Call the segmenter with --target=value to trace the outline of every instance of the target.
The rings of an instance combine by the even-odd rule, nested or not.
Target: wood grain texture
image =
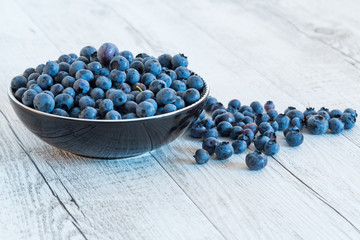
[[[10,141],[9,148],[4,141],[0,142],[0,153],[4,182],[15,182],[3,188],[0,201],[10,208],[0,210],[2,224],[0,231],[6,238],[62,238],[167,239],[244,239],[355,239],[359,237],[359,180],[357,176],[359,149],[353,145],[359,143],[358,127],[340,136],[315,137],[307,134],[305,143],[299,149],[289,149],[280,136],[281,151],[263,172],[247,171],[244,162],[245,154],[233,157],[228,162],[212,161],[204,166],[193,165],[192,154],[202,144],[185,137],[148,155],[125,160],[103,161],[79,157],[53,148],[38,140],[22,126],[6,102],[1,102],[0,127]],[[0,10],[1,18],[9,20],[10,24],[0,29],[2,36],[0,43],[7,47],[0,60],[6,83],[13,76],[27,67],[56,57],[61,53],[76,52],[85,45],[99,46],[104,41],[114,42],[122,49],[153,54],[185,52],[189,56],[190,68],[196,70],[210,83],[213,95],[225,103],[236,96],[246,105],[253,100],[274,100],[280,110],[292,105],[302,108],[311,104],[315,106],[343,107],[351,104],[358,109],[359,97],[358,73],[347,57],[321,42],[300,32],[304,25],[300,20],[305,18],[307,23],[316,20],[316,13],[321,11],[321,5],[315,5],[311,16],[306,7],[296,8],[300,3],[292,5],[283,1],[188,2],[146,1],[121,2],[96,0],[92,1],[61,1],[53,3],[45,1],[30,1],[6,2],[11,11]],[[35,195],[28,185],[43,186]],[[0,96],[4,100],[7,84],[2,84]],[[69,25],[63,16],[70,16],[75,24]],[[22,159],[8,164],[13,155]],[[332,3],[326,9],[335,11],[337,5]],[[345,41],[343,49],[353,49]],[[345,88],[334,96],[335,88]],[[289,16],[296,22],[292,25],[287,20]],[[28,40],[25,44],[22,39],[25,34]],[[26,227],[16,228],[22,222]],[[355,41],[358,37],[350,34]],[[38,179],[34,184],[30,179]],[[35,220],[40,218],[45,224]]]

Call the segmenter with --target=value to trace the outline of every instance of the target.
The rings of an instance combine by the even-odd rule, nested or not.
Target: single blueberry
[[[18,76],[14,77],[11,81],[11,86],[12,90],[16,91],[17,90],[22,87],[26,87],[27,79],[23,76]]]
[[[33,104],[35,109],[43,112],[50,113],[52,112],[55,106],[55,102],[53,97],[52,97],[48,94],[44,93],[40,93],[36,95],[33,100]]]
[[[44,74],[40,75],[37,79],[37,83],[42,89],[46,90],[50,89],[50,88],[53,84],[53,79],[50,75],[46,74]]]
[[[62,84],[58,83],[55,84],[50,87],[50,90],[53,94],[55,96],[62,92],[64,90],[64,86]]]
[[[121,56],[125,57],[128,61],[130,63],[132,63],[134,59],[133,55],[130,51],[126,50],[122,51],[118,54]]]
[[[341,115],[340,119],[344,124],[344,129],[350,129],[354,127],[355,126],[356,118],[353,113],[347,112]]]
[[[193,138],[201,138],[203,133],[207,130],[203,124],[201,123],[196,123],[198,124],[194,124],[190,129],[190,133]]]
[[[82,110],[87,107],[93,107],[93,108],[95,107],[95,103],[94,99],[90,98],[92,97],[86,96],[84,96],[80,98],[79,102],[79,106],[81,110]]]
[[[169,54],[163,54],[159,56],[158,59],[158,60],[162,67],[171,68],[172,68],[172,62],[171,64],[172,56]]]
[[[328,122],[325,117],[324,117],[320,115],[313,115],[308,119],[307,123],[307,127],[311,133],[317,135],[321,135],[325,133],[328,129],[329,125]]]
[[[233,140],[237,139],[237,138],[241,133],[243,130],[244,129],[239,126],[235,126],[233,127],[232,127],[230,131],[230,136],[229,134],[230,138],[232,138]]]
[[[280,149],[280,147],[278,143],[274,140],[270,140],[265,144],[264,149],[264,153],[269,156],[272,156],[278,153]]]
[[[243,153],[246,149],[247,148],[247,144],[246,141],[240,140],[235,140],[234,142],[233,140],[232,146],[234,150],[235,155],[236,154],[240,154]]]
[[[153,92],[149,90],[147,90],[140,92],[136,97],[136,101],[139,105],[139,103],[145,101],[147,99],[154,98],[154,94]]]
[[[265,133],[267,131],[274,131],[274,130],[269,122],[263,122],[259,125],[258,129],[260,133],[261,134]]]
[[[274,105],[273,101],[270,100],[268,101],[264,104],[264,108],[266,112],[267,112],[272,109],[275,109],[275,103]]]
[[[270,141],[270,138],[266,136],[262,135],[260,135],[256,137],[254,141],[255,148],[260,151],[263,151],[264,149],[265,144],[269,141]]]
[[[92,107],[88,107],[84,108],[81,112],[80,111],[79,118],[88,119],[97,119],[97,113],[98,113],[96,109]]]
[[[141,74],[143,74],[145,69],[144,66],[144,64],[140,61],[134,61],[130,64],[129,68],[131,68],[135,69]]]
[[[43,91],[41,87],[37,84],[32,84],[27,88],[30,89],[34,90],[38,93],[41,93]]]
[[[338,109],[335,109],[331,110],[329,115],[330,115],[331,118],[340,118],[343,113]]]
[[[113,110],[114,106],[113,102],[109,99],[104,99],[100,101],[99,106],[99,111],[100,115],[104,117],[107,113],[108,112],[112,110]]]
[[[105,43],[101,45],[97,52],[97,57],[99,61],[102,65],[107,66],[110,62],[115,56],[119,55],[119,51],[116,45],[112,43]]]
[[[264,154],[257,150],[255,150],[255,151],[246,155],[246,164],[250,170],[260,170],[264,168],[267,164],[267,158]]]
[[[216,138],[212,137],[209,137],[205,139],[204,140],[202,144],[202,148],[207,151],[210,155],[214,154],[215,150],[216,147],[219,143]]]
[[[261,103],[257,101],[255,101],[251,103],[250,106],[253,110],[253,111],[255,114],[259,114],[263,113],[263,108]]]
[[[164,113],[166,113],[173,112],[177,110],[176,106],[173,104],[166,104],[164,107]]]
[[[163,105],[163,106],[167,104],[174,103],[176,98],[176,93],[173,89],[167,88],[162,88],[156,95],[156,100],[159,105]],[[185,98],[184,101],[186,102]]]
[[[69,117],[69,114],[64,110],[59,108],[55,108],[52,113],[52,114],[65,117]]]
[[[63,78],[61,82],[61,83],[65,88],[69,87],[73,87],[74,81],[75,83],[75,78],[71,76],[67,76]]]
[[[190,88],[186,90],[184,94],[183,98],[186,104],[186,105],[190,105],[194,103],[200,99],[200,94],[198,90],[193,88]]]
[[[100,88],[106,91],[107,90],[111,88],[112,84],[112,82],[110,78],[103,76],[99,76],[96,80],[95,85]]]
[[[92,71],[85,69],[81,69],[76,72],[75,77],[77,79],[83,79],[89,81],[93,80],[94,78],[94,73],[93,75]]]
[[[144,102],[139,103],[136,109],[136,115],[139,117],[147,117],[154,116],[156,112],[156,110],[153,105],[149,102],[144,101]]]
[[[256,116],[256,117],[255,121],[258,126],[263,122],[268,122],[270,119],[269,115],[266,113],[258,113]]]
[[[126,77],[126,82],[131,85],[132,85],[139,82],[140,80],[140,75],[138,71],[135,69],[131,68],[129,69],[128,69]]]
[[[287,115],[283,114],[279,114],[279,115],[274,118],[274,119],[278,124],[279,128],[278,129],[279,131],[283,131],[290,123],[290,119]]]
[[[80,69],[84,69],[86,66],[86,64],[84,62],[80,61],[77,61],[73,62],[70,66],[69,70],[69,74],[74,77],[75,77],[76,72],[80,70]]]
[[[159,62],[158,63],[157,59],[150,59],[146,61],[144,65],[145,71],[147,73],[151,73],[156,76],[161,73],[161,66]]]
[[[62,92],[63,93],[69,94],[70,96],[74,98],[76,94],[75,90],[71,87],[69,87],[65,88]]]
[[[88,81],[81,79],[79,79],[75,81],[73,85],[73,89],[74,89],[76,93],[85,93],[89,92],[90,88],[90,85]]]
[[[113,101],[114,105],[114,107],[119,107],[125,103],[127,99],[126,93],[124,91],[120,90],[116,90],[109,94],[109,99]]]
[[[175,69],[180,66],[188,67],[186,66],[188,66],[188,62],[187,57],[183,54],[177,54],[173,56],[171,60],[172,65],[173,69]]]
[[[118,120],[122,119],[121,114],[115,110],[110,110],[112,111],[107,112],[105,116],[105,119],[108,120]],[[137,116],[133,117],[136,118],[136,117]]]
[[[79,113],[80,115],[81,109],[78,107],[74,107],[68,112],[69,116],[69,117],[78,118],[79,118]]]
[[[55,107],[58,108],[64,109],[66,111],[70,110],[74,105],[74,99],[70,95],[65,93],[61,93],[55,97]]]
[[[287,143],[292,147],[296,147],[302,144],[304,139],[304,137],[300,130],[298,129],[294,129],[296,130],[291,130],[286,134],[286,138],[285,138]]]
[[[32,107],[33,107],[33,101],[35,97],[38,93],[37,91],[36,93],[36,91],[32,89],[29,89],[25,91],[22,96],[22,103],[27,106]]]
[[[22,97],[25,91],[29,90],[28,89],[24,87],[20,87],[22,88],[17,89],[15,93],[14,94],[15,98],[19,101],[21,102],[22,101]]]
[[[194,157],[196,162],[196,163],[200,164],[204,164],[208,162],[209,158],[209,154],[206,150],[202,149],[198,149],[195,153]]]
[[[91,60],[91,56],[95,53],[97,52],[96,48],[95,48],[91,46],[85,46],[87,47],[83,47],[80,52],[80,56],[82,56],[86,57],[89,61]]]
[[[56,75],[59,71],[59,65],[54,61],[48,61],[45,65],[43,69],[43,74],[47,74],[51,76],[52,77]]]
[[[127,94],[131,92],[131,86],[126,83],[124,83],[120,84],[117,88],[120,90],[121,90]]]
[[[223,160],[227,159],[232,156],[233,152],[234,154],[234,149],[230,143],[228,142],[222,142],[218,144],[215,149],[215,153],[217,157],[219,160]]]
[[[337,134],[341,133],[344,129],[344,123],[338,118],[334,118],[336,117],[329,119],[329,128],[333,134]]]

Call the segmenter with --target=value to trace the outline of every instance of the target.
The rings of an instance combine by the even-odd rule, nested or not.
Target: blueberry
[[[146,73],[142,75],[140,79],[140,82],[144,84],[145,86],[149,88],[149,86],[152,82],[156,80],[156,77],[151,73]],[[166,87],[166,84],[165,85]]]
[[[164,113],[166,113],[173,112],[177,110],[176,106],[173,104],[166,104],[164,107]]]
[[[63,54],[60,56],[59,55],[58,62],[60,63],[62,62],[70,64],[72,61],[72,59],[69,55]]]
[[[219,134],[216,128],[213,128],[209,129],[205,129],[207,130],[202,133],[202,138],[205,139],[209,137],[218,138]]]
[[[50,90],[53,94],[55,96],[62,92],[64,90],[64,86],[61,84],[57,83],[53,85],[50,87]]]
[[[215,150],[216,147],[219,143],[216,138],[212,137],[209,137],[205,139],[204,140],[202,144],[202,148],[207,151],[210,155],[214,154]]]
[[[358,115],[356,111],[357,110],[355,110],[351,108],[348,108],[344,110],[344,113],[351,113],[356,119]]]
[[[26,87],[27,80],[26,79],[24,76],[18,76],[14,77],[11,81],[11,86],[12,90],[16,91],[17,90],[22,87]]]
[[[176,68],[175,71],[176,74],[178,79],[188,79],[190,76],[190,71],[186,68],[188,67],[180,66]]]
[[[134,91],[138,92],[146,90],[146,86],[143,84],[138,82],[138,83],[133,84],[131,88],[133,92]]]
[[[114,106],[113,102],[109,99],[104,99],[100,101],[99,106],[99,114],[104,117],[107,113],[108,112],[112,110],[113,110]],[[80,100],[80,104],[81,102],[82,97]]]
[[[174,103],[173,103],[176,107],[178,109],[184,108],[185,106],[185,102],[181,97],[177,96]]]
[[[109,94],[109,99],[113,101],[114,105],[114,107],[119,107],[125,103],[127,99],[126,93],[124,91],[120,90],[116,90]]]
[[[243,120],[245,116],[241,113],[240,112],[236,112],[233,114],[236,122],[242,121]]]
[[[171,79],[173,81],[177,79],[177,76],[175,71],[174,70],[166,69],[163,68],[163,72],[168,75]]]
[[[240,140],[235,140],[232,144],[233,150],[234,148],[234,153],[236,154],[240,154],[244,152],[246,150],[247,146],[247,145],[246,141]]]
[[[140,53],[136,55],[136,58],[144,58],[149,57],[149,55],[145,53]]]
[[[330,114],[330,118],[340,118],[342,114],[342,110],[341,112],[339,109],[333,109],[335,110],[331,110],[329,116]]]
[[[61,82],[61,83],[65,88],[70,87],[72,87],[75,81],[75,78],[71,76],[67,76],[63,78]]]
[[[22,103],[27,106],[33,107],[33,101],[35,97],[38,93],[37,91],[36,93],[36,91],[32,89],[29,89],[25,91],[22,96]]]
[[[45,66],[45,64],[40,64],[36,67],[36,71],[35,69],[36,73],[41,74],[42,74],[43,70],[43,69]]]
[[[253,110],[250,106],[246,105],[242,105],[239,110],[241,113],[246,112],[244,111],[253,112]]]
[[[356,118],[353,113],[347,112],[341,115],[340,119],[344,124],[344,129],[350,129],[354,127],[355,126]]]
[[[253,121],[256,117],[254,113],[253,112],[245,111],[241,113],[245,116],[247,116],[253,119]]]
[[[79,57],[78,57],[76,61],[81,61],[86,64],[90,63],[90,62],[86,57],[82,56],[81,56]]]
[[[79,118],[79,113],[80,115],[81,109],[78,107],[74,107],[68,112],[69,116],[69,117],[78,118]]]
[[[136,114],[134,113],[129,113],[124,115],[123,114],[122,119],[134,119],[138,118]]]
[[[19,101],[21,102],[22,101],[22,97],[25,91],[29,90],[28,89],[24,87],[20,87],[22,88],[17,89],[15,93],[14,94],[15,98]]]
[[[95,84],[96,86],[106,91],[107,90],[111,88],[112,84],[112,82],[110,78],[104,76],[100,76],[96,79]]]
[[[187,89],[186,84],[179,80],[174,80],[176,81],[173,81],[170,87],[171,88],[175,90],[176,91],[185,91]]]
[[[249,129],[255,134],[257,133],[258,129],[257,125],[254,123],[248,123],[244,125],[243,128],[244,129]]]
[[[201,138],[203,133],[207,130],[201,123],[196,123],[198,124],[194,124],[190,129],[190,133],[193,138]]]
[[[306,108],[306,109],[303,113],[303,114],[305,118],[310,115],[312,115],[317,112],[314,110],[316,109],[310,107]]]
[[[129,68],[131,68],[135,69],[141,74],[143,74],[145,69],[144,66],[144,64],[140,61],[132,61],[134,62],[130,63]]]
[[[239,126],[243,128],[247,125],[243,122],[241,121],[237,122],[233,122],[232,125],[233,126]]]
[[[266,113],[259,113],[256,115],[256,119],[255,121],[258,126],[263,122],[268,122],[270,119],[269,115]]]
[[[180,66],[188,67],[186,66],[188,66],[188,62],[187,57],[183,54],[177,54],[173,56],[171,60],[172,65],[174,69],[175,69]]]
[[[74,105],[74,99],[70,95],[65,93],[61,93],[55,97],[55,107],[58,108],[64,109],[66,111],[70,110]]]
[[[128,69],[126,77],[126,82],[131,85],[132,85],[139,82],[140,80],[140,75],[138,71],[135,69],[131,68],[129,69]]]
[[[233,123],[235,120],[234,115],[228,112],[226,112],[221,114],[220,114],[216,116],[214,120],[215,120],[215,124],[218,125],[220,122],[225,121],[230,122],[228,123]]]
[[[298,130],[299,129],[300,130],[297,126],[293,125],[289,125],[288,127],[284,129],[283,134],[285,138],[286,136],[289,131]]]
[[[317,114],[323,116],[328,122],[330,119],[330,115],[327,111],[323,110],[321,110],[317,112]]]
[[[63,93],[69,94],[70,96],[74,98],[76,94],[75,90],[71,87],[69,87],[65,88],[62,92]]]
[[[94,99],[90,98],[92,97],[86,96],[84,96],[80,98],[79,102],[79,106],[81,110],[87,107],[93,107],[93,108],[95,107],[95,103]]]
[[[338,118],[334,118],[336,117],[329,119],[329,128],[333,134],[337,134],[341,133],[344,129],[344,123]]]
[[[270,100],[268,101],[264,104],[264,108],[266,112],[267,112],[272,109],[275,109],[275,103],[274,105],[273,101]]]
[[[69,70],[69,74],[72,76],[75,76],[76,72],[80,70],[80,69],[84,69],[86,66],[86,64],[84,62],[80,61],[77,61],[73,62],[70,66]]]
[[[272,156],[278,153],[280,149],[280,147],[278,143],[274,140],[270,140],[265,144],[264,149],[264,153],[269,156]]]
[[[286,110],[285,108],[284,114],[286,115],[289,111],[294,110],[296,110],[296,108],[292,106],[289,106]]]
[[[54,82],[57,83],[61,83],[62,79],[67,76],[69,76],[69,73],[64,71],[59,71],[53,78]]]
[[[79,57],[75,54],[73,53],[69,53],[71,54],[67,54],[71,57],[72,60],[75,60]]]
[[[303,127],[303,122],[300,118],[296,117],[292,119],[291,120],[289,125],[291,126],[295,126],[299,128],[301,131]]]
[[[209,158],[209,154],[206,150],[202,149],[198,149],[195,153],[194,157],[196,162],[196,163],[200,164],[204,164],[208,162]]]
[[[85,108],[80,112],[79,117],[79,118],[90,119],[96,119],[97,117],[97,110],[95,108],[91,107],[87,107]]]
[[[70,68],[70,64],[65,62],[60,62],[59,65],[59,72],[62,71],[66,72],[68,73]]]
[[[139,103],[145,101],[147,99],[154,98],[154,94],[153,92],[149,90],[147,90],[140,92],[136,97],[136,102]]]
[[[214,128],[216,126],[214,121],[212,119],[208,118],[203,118],[201,122],[202,122],[202,123],[207,129]]]
[[[244,141],[247,143],[247,146],[251,146],[250,145],[252,141],[247,135],[241,134],[240,134],[237,139],[237,140]]]
[[[144,65],[145,71],[145,72],[150,73],[151,73],[156,76],[157,75],[161,73],[161,66],[159,62],[155,59],[150,59],[146,61]]]
[[[112,86],[116,88],[117,87],[121,84],[125,82],[126,78],[126,76],[125,72],[118,70],[115,69],[111,71],[109,77],[110,78],[112,82]]]
[[[255,151],[246,155],[246,164],[250,170],[260,170],[264,168],[267,164],[267,159],[266,155],[265,155],[259,151],[255,150]]]
[[[147,117],[154,116],[156,112],[156,110],[153,105],[149,102],[144,101],[144,102],[139,103],[136,109],[136,115],[139,117]]]
[[[53,61],[48,61],[45,65],[43,69],[43,74],[47,74],[53,77],[54,76],[59,72],[59,67],[57,63]]]
[[[244,129],[241,131],[241,135],[245,135],[246,136],[252,141],[254,139],[255,135],[255,133],[250,129]]]
[[[172,62],[171,64],[172,56],[169,54],[163,54],[159,56],[158,59],[158,60],[162,67],[171,68],[172,68]]]
[[[31,74],[35,72],[36,72],[34,68],[27,68],[23,73],[22,75],[27,79],[30,75]]]
[[[164,113],[164,108],[162,105],[160,108],[159,106],[156,110],[156,114],[154,115],[159,115]]]
[[[83,79],[88,81],[92,81],[90,80],[94,79],[94,75],[92,71],[85,69],[81,69],[76,72],[75,77],[77,79]]]
[[[40,93],[36,95],[33,100],[33,104],[35,109],[43,112],[50,113],[52,112],[55,106],[55,102],[53,97],[52,97],[48,94],[44,93]]]
[[[153,108],[158,109],[158,105],[156,101],[154,99],[150,98],[148,99],[145,100],[145,101],[150,103],[155,107]]]
[[[100,88],[93,88],[90,93],[90,95],[95,101],[99,99],[103,99],[105,97],[105,93],[104,90],[103,90]]]
[[[112,111],[107,112],[105,116],[105,119],[108,120],[120,120],[122,118],[120,113],[115,110],[110,110]],[[136,118],[136,117],[137,116],[133,117]]]
[[[131,92],[131,88],[127,83],[123,83],[119,85],[118,88],[120,90],[121,90],[126,93],[126,94]]]
[[[171,77],[164,73],[160,73],[162,74],[157,75],[157,79],[162,80],[166,83],[166,87],[170,87],[172,83],[172,81]]]
[[[218,109],[224,109],[225,111],[225,106],[220,102],[216,102],[218,103],[214,103],[211,107],[211,110],[209,111],[213,112],[217,110]]]
[[[41,93],[42,92],[42,88],[37,84],[32,84],[27,88],[30,89],[34,90],[38,93]]]
[[[250,116],[245,116],[242,121],[243,121],[244,124],[253,123],[254,122],[253,118],[249,117]]]
[[[136,109],[138,104],[136,102],[132,101],[128,101],[126,102],[125,102],[123,110],[126,113],[136,113]]]
[[[290,119],[287,115],[283,114],[278,114],[280,115],[276,116],[274,120],[278,123],[279,129],[277,130],[282,131],[287,127],[288,127],[289,123],[290,123]]]
[[[278,112],[274,109],[270,109],[267,111],[268,117],[269,115],[270,120],[274,120],[275,118],[278,114]]]
[[[121,52],[118,54],[124,57],[128,60],[129,63],[132,63],[134,59],[133,55],[130,51],[126,50]]]
[[[291,147],[295,147],[301,145],[303,143],[304,137],[300,130],[298,129],[294,130],[290,130],[286,135],[286,141]]]
[[[267,131],[274,131],[274,130],[269,122],[263,122],[259,125],[258,129],[260,133],[261,134],[265,133]]]
[[[52,113],[52,114],[65,117],[69,117],[69,114],[64,110],[59,108],[55,108]]]
[[[214,111],[213,111],[212,115],[212,119],[214,119],[219,115],[225,113],[226,113],[228,112],[224,109],[218,109]]]
[[[271,125],[274,131],[274,132],[278,131],[279,127],[278,123],[275,121],[269,121],[269,122]]]
[[[156,100],[159,105],[164,105],[172,103],[174,103],[176,98],[176,93],[173,89],[167,88],[162,88],[156,95]],[[184,100],[186,104],[186,100],[184,98]]]
[[[160,80],[155,80],[150,83],[149,88],[154,94],[156,94],[161,90],[166,88],[166,83],[164,81]]]
[[[75,92],[80,93],[85,93],[89,92],[90,88],[89,82],[85,80],[81,79],[79,79],[75,81],[73,85],[73,90],[74,88]]]
[[[255,101],[251,103],[250,106],[255,114],[259,114],[263,113],[263,108],[261,103],[257,101]]]
[[[323,134],[327,131],[329,126],[328,122],[325,117],[324,117],[320,115],[313,115],[308,119],[307,123],[307,127],[312,134],[319,135]]]
[[[215,153],[217,157],[219,160],[223,160],[227,159],[232,156],[232,155],[234,152],[234,150],[232,146],[229,142],[222,142],[218,144],[215,149]]]
[[[37,81],[35,80],[31,80],[26,83],[26,88],[28,88],[33,84],[37,84]]]
[[[96,48],[95,48],[91,46],[85,46],[87,47],[83,47],[80,52],[80,56],[84,56],[85,57],[89,60],[91,60],[92,55],[97,52]]]
[[[53,80],[51,76],[47,74],[44,74],[40,75],[37,79],[37,83],[42,89],[46,90],[50,89],[50,88],[53,84]]]
[[[270,141],[270,138],[266,136],[262,135],[260,135],[256,137],[254,141],[255,148],[260,151],[263,151],[264,149],[265,144],[269,141]]]
[[[34,80],[38,80],[37,79],[40,75],[40,74],[35,72],[35,73],[30,74],[28,78],[28,81]]]
[[[119,55],[119,51],[115,44],[109,43],[105,43],[101,45],[97,52],[97,57],[101,64],[105,65],[106,67],[115,56]]]
[[[234,140],[237,139],[238,136],[242,133],[243,129],[239,126],[235,126],[231,128],[229,137]]]
[[[232,124],[226,121],[224,121],[220,122],[217,126],[217,129],[219,133],[219,135],[223,137],[227,137],[229,136],[233,126],[232,125]]]
[[[276,138],[276,133],[271,131],[268,131],[263,134],[263,135],[268,137],[273,140],[276,140],[277,136]]]
[[[110,74],[110,69],[106,68],[102,68],[100,72],[101,77],[102,76],[106,76],[107,78]]]

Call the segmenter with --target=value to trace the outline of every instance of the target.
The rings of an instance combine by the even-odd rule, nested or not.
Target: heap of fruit
[[[14,77],[11,82],[11,87],[17,100],[28,106],[40,111],[57,115],[76,118],[114,120],[147,117],[175,111],[189,105],[199,100],[204,87],[203,79],[189,70],[187,57],[182,54],[173,55],[164,54],[156,58],[145,53],[137,54],[135,58],[131,52],[127,51],[119,52],[118,48],[112,43],[104,43],[98,50],[91,46],[87,46],[81,49],[79,58],[76,54],[61,55],[56,61],[49,61],[45,64],[41,64],[34,68],[29,68],[21,75]]]
[[[265,167],[267,163],[267,156],[272,156],[278,153],[280,149],[277,139],[276,131],[282,131],[289,146],[296,147],[302,144],[304,140],[302,129],[306,126],[310,133],[317,135],[321,135],[330,132],[334,134],[338,134],[345,130],[353,128],[356,122],[357,114],[354,109],[348,108],[343,111],[337,109],[331,110],[323,107],[317,111],[313,108],[308,108],[303,112],[293,107],[288,107],[284,113],[278,113],[275,109],[275,104],[271,101],[266,102],[263,107],[258,101],[251,102],[250,106],[242,105],[239,100],[235,99],[229,102],[227,108],[215,98],[210,96],[206,102],[205,109],[211,116],[210,118],[206,117],[204,111],[190,129],[190,133],[193,138],[203,138],[202,149],[197,150],[194,156],[197,163],[202,164],[208,162],[210,155],[216,154],[217,159],[222,160],[228,159],[234,154],[238,154],[243,153],[253,142],[256,150],[246,155],[246,163],[249,168],[253,170],[259,170]],[[218,136],[230,138],[232,142],[227,141],[218,141]]]

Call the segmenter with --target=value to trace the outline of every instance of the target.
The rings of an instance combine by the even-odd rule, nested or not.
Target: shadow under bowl
[[[200,100],[195,103],[177,111],[145,118],[114,120],[94,120],[64,117],[38,111],[32,108],[25,106],[14,97],[13,91],[9,89],[8,94],[12,107],[19,118],[28,129],[41,139],[49,144],[61,149],[72,153],[89,157],[104,158],[121,158],[134,156],[142,154],[158,148],[173,141],[178,137],[185,133],[191,123],[195,121],[202,111],[209,93],[209,89],[206,83],[205,83]]]

